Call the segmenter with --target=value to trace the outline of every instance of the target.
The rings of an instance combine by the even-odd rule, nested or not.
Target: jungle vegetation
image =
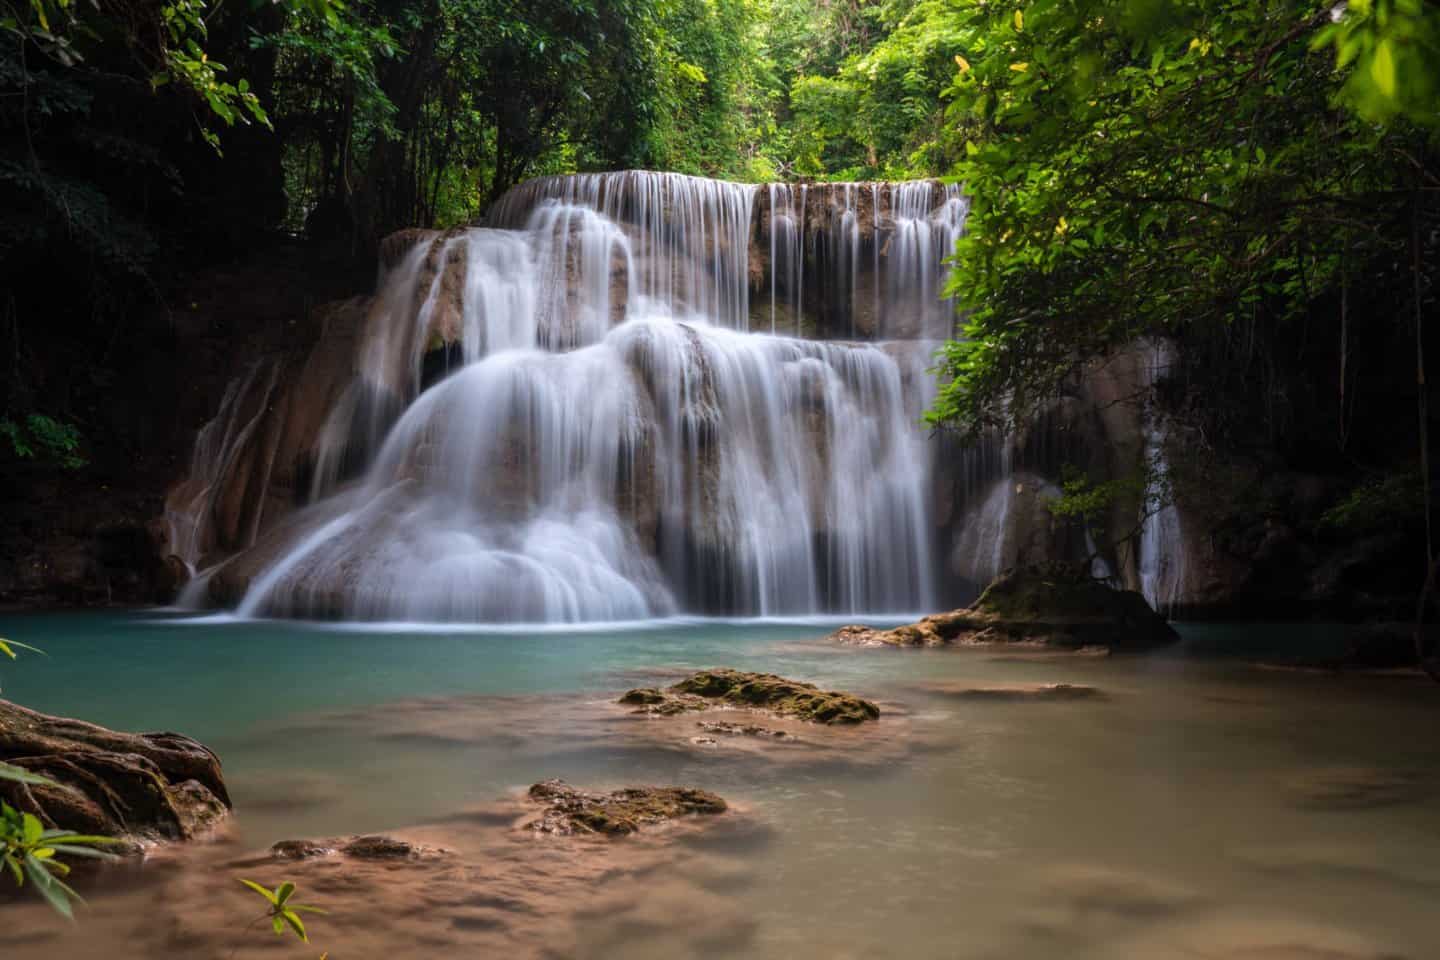
[[[1161,388],[1196,449],[1264,451],[1292,468],[1343,463],[1364,480],[1356,489],[1430,489],[1385,483],[1385,477],[1425,473],[1415,434],[1429,438],[1423,375],[1426,319],[1434,316],[1440,256],[1440,3],[1414,0],[526,0],[0,0],[0,354],[0,456],[81,470],[107,394],[122,378],[115,352],[142,318],[164,317],[194,270],[292,236],[369,263],[378,238],[400,227],[473,223],[502,191],[530,175],[639,166],[744,180],[944,178],[965,183],[974,205],[953,275],[958,335],[939,359],[944,387],[930,415],[935,425],[975,432],[1040,409],[1082,363],[1148,335],[1181,341],[1181,371]]]

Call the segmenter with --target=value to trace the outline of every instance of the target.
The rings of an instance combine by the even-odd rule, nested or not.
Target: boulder
[[[721,668],[697,673],[663,690],[655,688],[638,688],[627,692],[618,700],[622,704],[636,706],[641,713],[669,716],[690,711],[701,711],[716,707],[735,707],[756,709],[776,715],[822,724],[856,724],[879,718],[880,710],[874,703],[843,692],[824,691],[816,686],[770,674],[753,673]]]
[[[217,755],[197,741],[176,733],[121,733],[81,721],[46,715],[0,699],[0,760],[55,780],[60,787],[35,786],[0,780],[0,798],[19,810],[37,815],[46,826],[129,840],[132,852],[146,843],[194,838],[226,816],[232,808]]]
[[[970,607],[926,617],[915,623],[887,630],[849,624],[829,636],[832,640],[859,645],[908,647],[994,644],[1019,642],[1075,649],[1097,645],[1126,653],[1154,649],[1178,641],[1178,633],[1136,592],[1115,589],[1068,565],[1017,567],[999,575]]]

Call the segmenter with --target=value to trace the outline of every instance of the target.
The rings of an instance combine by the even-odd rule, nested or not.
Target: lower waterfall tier
[[[912,385],[922,380],[925,344],[863,345],[813,342],[746,334],[653,316],[616,326],[600,343],[566,353],[506,350],[469,365],[422,393],[394,424],[364,479],[296,514],[216,574],[227,593],[242,590],[241,614],[444,621],[573,621],[635,619],[687,611],[764,615],[925,609],[934,602],[928,447],[916,426],[921,408]]]

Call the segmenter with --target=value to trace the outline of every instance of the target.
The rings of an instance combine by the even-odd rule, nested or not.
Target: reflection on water
[[[816,642],[827,628],[794,624],[683,623],[583,633],[348,631],[276,623],[168,624],[127,617],[53,615],[0,620],[0,634],[47,648],[49,659],[28,659],[6,669],[6,695],[37,708],[135,729],[181,729],[220,752],[238,809],[230,835],[212,844],[169,850],[138,870],[81,879],[92,900],[76,930],[51,934],[49,917],[22,900],[2,906],[17,957],[224,957],[250,906],[234,877],[295,878],[309,900],[335,911],[311,924],[316,946],[336,957],[453,956],[964,958],[976,960],[1417,959],[1433,955],[1433,908],[1440,890],[1440,758],[1433,735],[1437,694],[1425,681],[1267,672],[1216,655],[1240,643],[1322,655],[1334,632],[1297,628],[1180,628],[1206,655],[1124,659],[997,652],[856,650]],[[802,733],[802,743],[692,742],[689,717],[661,723],[631,717],[608,701],[625,688],[720,664],[771,671],[876,698],[885,712],[874,730]],[[549,776],[599,788],[638,782],[703,786],[735,804],[721,825],[683,825],[611,844],[536,843],[510,829],[518,789]],[[383,831],[447,849],[443,859],[406,864],[323,862],[237,865],[277,840]],[[307,956],[304,949],[252,931],[235,956]],[[1012,695],[1055,682],[1097,689],[1092,697]]]

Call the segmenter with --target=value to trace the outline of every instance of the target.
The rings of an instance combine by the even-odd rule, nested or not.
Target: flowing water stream
[[[1433,956],[1435,891],[1440,890],[1440,760],[1430,736],[1434,691],[1420,678],[1322,676],[1257,669],[1225,656],[1229,649],[1315,655],[1342,638],[1328,627],[1179,626],[1186,643],[1172,654],[1130,659],[949,651],[852,650],[818,642],[830,625],[696,620],[549,630],[359,627],[102,615],[51,615],[0,619],[0,634],[38,643],[50,653],[5,668],[6,695],[35,707],[131,729],[179,729],[205,740],[222,755],[237,810],[231,835],[157,855],[142,869],[76,879],[91,901],[74,928],[57,922],[39,904],[6,903],[7,958],[188,958],[318,956],[367,960],[398,956],[864,958],[994,960],[1374,960]],[[573,863],[527,846],[544,870],[517,883],[498,852],[474,860],[474,868],[259,866],[248,857],[276,840],[411,828],[463,851],[486,821],[476,810],[547,776],[593,787],[679,782],[718,791],[733,804],[732,822],[569,882]],[[626,688],[716,664],[781,672],[880,700],[879,738],[831,753],[740,751],[657,739],[608,701]],[[254,875],[274,882],[291,874],[306,900],[334,911],[311,921],[313,951],[243,928],[251,906],[234,878]],[[1038,682],[1090,684],[1106,698],[1052,703],[969,701],[945,694],[944,687]],[[624,840],[596,857],[650,849]]]

